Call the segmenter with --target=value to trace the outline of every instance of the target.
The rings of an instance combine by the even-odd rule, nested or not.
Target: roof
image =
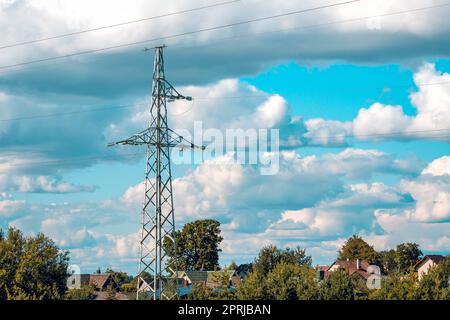
[[[230,280],[235,275],[236,271],[234,270],[228,270],[224,271],[185,271],[181,273],[179,273],[179,277],[185,275],[192,283],[205,282],[213,282],[217,280],[213,278],[216,274],[220,274],[224,272],[227,272],[229,276]]]
[[[367,261],[363,260],[359,261],[360,265],[358,270],[357,265],[357,261],[353,260],[336,260],[335,262],[328,267],[329,268],[324,271],[329,272],[331,268],[335,265],[339,266],[343,269],[350,275],[357,274],[367,279],[370,275],[367,271],[367,270],[370,265]]]
[[[84,285],[88,285],[86,284],[92,285],[98,288],[104,288],[105,285],[109,278],[110,279],[114,282],[114,281],[110,274],[81,274],[80,277],[81,283]]]
[[[210,282],[215,282],[217,279],[213,276],[223,274],[224,272],[228,273],[229,279],[230,280],[235,275],[236,271],[234,270],[227,270],[223,271],[207,271],[208,275],[207,276],[207,280]]]
[[[323,266],[317,265],[315,269],[317,271],[323,271],[327,272],[330,267],[331,266],[325,265],[321,265]]]
[[[206,282],[208,278],[208,274],[207,271],[186,271],[184,272],[187,277],[192,283],[201,282]]]
[[[445,258],[445,256],[441,255],[427,255],[425,256],[417,262],[414,266],[416,268],[420,267],[427,259],[431,260],[435,263],[437,264],[444,260]]]

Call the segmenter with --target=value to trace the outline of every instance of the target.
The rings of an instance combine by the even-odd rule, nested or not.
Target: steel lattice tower
[[[155,53],[150,114],[151,118],[149,128],[125,140],[109,144],[109,146],[118,145],[146,145],[147,151],[146,171],[144,183],[145,190],[142,213],[141,229],[139,271],[137,286],[137,298],[141,292],[150,292],[153,299],[173,299],[178,296],[177,279],[178,269],[176,259],[169,259],[169,253],[164,244],[165,239],[170,240],[169,245],[176,256],[175,225],[170,158],[170,151],[172,147],[205,149],[202,147],[198,147],[177,134],[169,128],[167,116],[167,103],[176,100],[192,100],[192,98],[181,95],[165,78],[163,51],[164,46],[155,47]],[[143,277],[149,274],[151,278],[150,281]]]

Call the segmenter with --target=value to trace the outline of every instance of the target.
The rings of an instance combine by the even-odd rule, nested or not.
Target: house
[[[426,255],[416,263],[414,267],[417,272],[419,281],[421,280],[423,276],[427,274],[431,268],[432,268],[438,264],[445,259],[445,256],[439,255]]]
[[[342,270],[346,272],[350,275],[354,275],[354,274],[358,275],[365,280],[369,278],[371,274],[367,270],[370,265],[367,261],[358,259],[356,260],[336,260],[325,272],[327,275],[331,272]]]
[[[315,268],[316,273],[318,282],[319,281],[323,281],[328,275],[328,270],[330,267],[331,266],[323,265],[317,265]]]
[[[80,276],[80,280],[81,286],[90,285],[94,287],[98,291],[104,291],[111,287],[115,290],[117,290],[118,286],[111,274],[81,274]]]
[[[253,265],[250,263],[248,264],[241,264],[241,265],[237,267],[236,271],[237,277],[238,275],[241,281],[245,280],[248,275],[252,270],[253,269]]]
[[[219,282],[220,278],[223,274],[223,272],[226,272],[228,277],[229,286],[232,287],[236,286],[241,280],[237,274],[235,270],[228,270],[224,271],[184,271],[179,273],[179,278],[181,278],[184,282],[186,286],[189,286],[202,283],[211,288],[215,289],[221,286]]]

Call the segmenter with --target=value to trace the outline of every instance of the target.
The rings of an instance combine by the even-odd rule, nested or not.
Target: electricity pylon
[[[175,225],[170,158],[170,149],[174,147],[194,149],[198,148],[204,150],[204,147],[198,147],[177,134],[168,126],[167,115],[167,103],[176,100],[183,100],[192,101],[191,97],[181,95],[165,78],[163,52],[164,45],[155,48],[154,68],[152,90],[152,99],[150,113],[151,118],[149,128],[125,140],[109,144],[109,146],[120,145],[131,145],[135,146],[146,145],[147,151],[146,171],[144,183],[145,192],[142,211],[139,270],[137,285],[137,299],[141,292],[149,292],[154,300],[159,299],[173,299],[178,297],[177,277],[178,269],[176,255]],[[169,255],[175,258],[170,259]]]

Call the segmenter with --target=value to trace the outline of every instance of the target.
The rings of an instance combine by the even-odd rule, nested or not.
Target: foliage
[[[67,270],[69,257],[67,252],[61,252],[52,240],[46,237],[42,234],[39,234],[34,237],[24,237],[20,231],[10,227],[6,236],[2,236],[0,240],[0,299],[40,300],[43,299],[59,299],[63,297],[66,290]]]
[[[245,280],[237,286],[236,297],[241,300],[262,299],[307,299],[308,296],[314,296],[311,288],[313,287],[314,275],[310,269],[312,261],[310,256],[307,256],[305,250],[298,247],[293,250],[288,248],[284,250],[279,249],[275,246],[267,246],[261,250],[253,265],[253,269],[248,275]],[[251,265],[246,266],[251,268]]]
[[[116,295],[117,291],[114,288],[112,284],[108,285],[108,287],[106,293],[107,291],[107,298],[105,299],[110,300],[116,300]]]
[[[186,299],[189,300],[209,300],[211,299],[213,290],[210,288],[205,285],[207,284],[201,283],[196,283],[198,284],[194,284],[192,288],[192,292],[188,295]]]
[[[404,243],[397,246],[396,251],[396,255],[395,259],[397,266],[397,271],[403,273],[408,272],[409,269],[419,260],[422,255],[421,251],[418,244],[414,243]]]
[[[218,221],[206,219],[208,220],[199,220],[185,225],[181,231],[176,231],[175,235],[177,248],[178,268],[180,270],[215,270],[219,265],[219,251],[220,253],[219,245],[223,239],[220,233],[220,224]],[[164,238],[164,245],[172,261],[174,258],[174,253],[172,247],[172,241],[168,238]]]
[[[381,287],[379,290],[375,290],[371,293],[370,298],[377,300],[414,300],[418,298],[418,288],[417,277],[412,268],[409,273],[405,275],[398,273],[394,273],[385,278],[382,279],[381,283]]]
[[[423,276],[419,284],[418,293],[418,297],[423,300],[450,300],[450,257],[447,257],[444,261],[440,263],[429,271],[429,273]]]
[[[86,285],[87,286],[83,286],[79,289],[72,289],[67,291],[65,295],[65,299],[68,300],[94,300],[96,297],[95,291],[95,287]]]
[[[230,262],[232,263],[226,268],[229,270],[237,270],[238,266],[235,261]]]
[[[328,276],[320,285],[320,298],[324,300],[354,300],[356,297],[356,285],[355,283],[356,279],[349,275],[345,271],[339,270],[328,273],[330,274]]]
[[[298,247],[293,250],[288,248],[284,250],[278,249],[276,246],[270,245],[265,247],[260,251],[259,255],[255,261],[253,266],[256,271],[259,275],[264,276],[270,273],[278,264],[283,262],[292,264],[310,266],[312,262],[311,256],[306,255],[305,250]]]
[[[314,272],[306,266],[302,266],[297,264],[281,262],[269,273],[265,282],[265,286],[267,294],[267,298],[273,300],[309,300],[318,298],[318,284],[315,279]]]
[[[379,254],[380,263],[380,267],[385,274],[386,274],[398,271],[398,266],[396,260],[396,250],[392,249],[391,250],[385,251],[381,251]]]
[[[368,261],[371,264],[378,264],[379,257],[375,249],[366,242],[360,237],[356,235],[349,238],[339,252],[338,259],[341,260],[354,260],[359,259]]]
[[[118,286],[120,287],[124,284],[128,284],[132,282],[133,281],[133,277],[128,275],[126,272],[116,271],[110,268],[108,268],[105,272],[105,273],[110,274]]]

